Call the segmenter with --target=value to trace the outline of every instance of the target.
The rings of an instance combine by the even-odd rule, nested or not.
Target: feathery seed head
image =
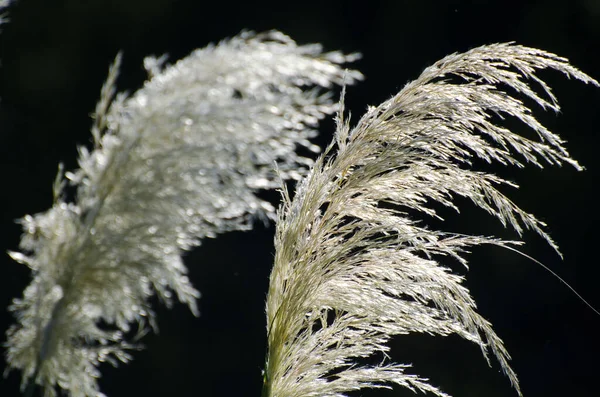
[[[362,365],[359,359],[388,353],[387,343],[392,336],[414,332],[443,335],[456,334],[479,345],[485,357],[490,349],[519,394],[520,389],[502,341],[479,313],[460,277],[442,265],[442,258],[451,257],[466,265],[464,255],[471,246],[483,244],[506,246],[516,243],[485,236],[475,236],[433,230],[407,215],[407,211],[437,217],[432,201],[457,210],[453,197],[464,197],[521,234],[524,228],[534,230],[558,251],[557,247],[534,216],[520,209],[497,189],[502,184],[514,185],[491,174],[470,169],[473,157],[523,167],[522,160],[541,166],[543,161],[558,165],[565,163],[581,169],[562,145],[564,141],[541,125],[518,97],[526,96],[544,108],[560,109],[549,87],[534,74],[545,67],[597,86],[596,81],[570,65],[566,59],[543,51],[509,43],[483,46],[461,54],[451,54],[429,68],[390,99],[368,111],[351,130],[340,111],[335,139],[298,187],[293,201],[285,193],[277,224],[275,260],[266,307],[269,351],[267,357],[264,395],[272,397],[345,396],[347,392],[368,387],[389,387],[392,383],[441,396],[447,395],[424,379],[406,373],[406,365],[396,364]],[[491,115],[516,118],[537,133],[539,141],[524,138],[491,121]]]
[[[275,31],[259,34],[248,32],[195,52],[171,66],[163,66],[164,59],[146,59],[149,81],[131,97],[114,93],[120,55],[116,59],[98,102],[92,132],[94,149],[80,148],[79,169],[56,177],[54,206],[46,212],[23,218],[22,253],[11,253],[14,259],[31,267],[34,281],[12,306],[19,322],[8,331],[7,360],[11,367],[23,370],[23,386],[32,381],[42,385],[47,397],[55,397],[57,386],[75,397],[101,396],[97,383],[99,363],[129,360],[131,325],[137,323],[142,333],[146,323],[153,325],[153,313],[147,299],[155,293],[169,305],[174,294],[196,314],[199,293],[190,283],[180,254],[199,244],[201,240],[227,231],[249,229],[254,218],[274,219],[275,207],[255,195],[258,190],[280,186],[272,165],[277,162],[283,179],[300,178],[312,161],[296,153],[298,147],[316,148],[310,143],[319,120],[336,109],[329,96],[319,93],[324,88],[362,78],[357,71],[344,72],[340,65],[356,58],[336,52],[323,54],[319,45],[298,45],[286,35]],[[67,182],[78,189],[75,202],[66,203],[62,191]]]

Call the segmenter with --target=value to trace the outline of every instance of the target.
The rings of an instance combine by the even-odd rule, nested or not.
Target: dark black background
[[[379,104],[420,74],[422,69],[445,55],[488,43],[512,40],[567,56],[581,70],[600,79],[600,0],[545,1],[398,1],[376,2],[309,1],[264,3],[227,1],[207,2],[188,0],[22,0],[15,5],[0,37],[0,130],[0,202],[1,250],[16,249],[21,231],[13,221],[27,213],[41,212],[51,205],[51,184],[60,160],[71,170],[76,164],[76,145],[90,145],[90,118],[109,64],[120,49],[125,53],[119,89],[133,91],[144,81],[143,56],[168,53],[173,61],[198,48],[248,29],[260,31],[279,28],[300,43],[321,42],[329,50],[360,51],[365,57],[355,65],[367,76],[364,82],[348,89],[347,103],[356,121],[368,105]],[[117,369],[103,367],[102,390],[109,396],[259,396],[265,344],[264,304],[273,252],[273,228],[258,227],[250,233],[232,233],[207,242],[185,257],[195,286],[201,290],[201,317],[195,318],[180,304],[169,310],[157,305],[160,334],[145,337],[146,350],[136,353],[134,361]],[[512,363],[521,380],[524,396],[597,396],[600,319],[555,278],[533,262],[506,250],[484,247],[474,251],[467,282],[484,316],[492,322],[513,356]],[[599,148],[600,90],[564,79],[559,73],[543,73],[560,99],[564,110],[558,117],[537,113],[551,129],[567,140],[570,153],[588,169],[580,173],[570,168],[520,171],[498,168],[500,174],[523,185],[520,189],[507,192],[511,198],[549,224],[549,230],[564,252],[564,262],[533,233],[525,234],[526,252],[553,269],[596,307],[600,307],[597,258],[599,235],[596,187],[600,174]],[[439,338],[418,335],[393,339],[393,359],[415,365],[413,370],[454,396],[517,396],[495,363],[489,369],[476,347],[455,337]],[[5,309],[29,282],[28,270],[1,254],[0,307]],[[448,214],[446,230],[499,234],[514,239],[480,211],[466,209],[460,216]],[[13,372],[0,383],[0,396],[18,396],[19,373]],[[364,391],[355,395],[410,396],[410,391],[399,389],[381,392]],[[324,122],[319,144],[331,140],[333,123]],[[0,321],[3,333],[13,319],[4,309]]]

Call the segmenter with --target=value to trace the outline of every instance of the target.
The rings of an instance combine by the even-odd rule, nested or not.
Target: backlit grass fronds
[[[142,328],[154,318],[147,299],[155,292],[169,305],[174,294],[197,314],[196,299],[200,295],[189,282],[181,256],[182,252],[219,233],[250,228],[253,218],[274,218],[275,208],[255,195],[258,189],[269,189],[280,186],[272,165],[277,162],[284,178],[299,178],[312,161],[295,153],[300,146],[315,150],[309,141],[320,118],[338,108],[320,89],[361,78],[357,71],[345,72],[339,65],[357,58],[336,52],[322,53],[320,45],[299,45],[280,32],[257,34],[246,32],[237,37],[197,51],[172,66],[162,67],[163,59],[147,58],[145,64],[150,76],[144,87],[128,98],[121,94],[114,96],[119,57],[110,72],[99,101],[92,130],[93,150],[80,147],[79,169],[64,176],[61,169],[54,186],[55,201],[51,210],[21,219],[24,231],[19,252],[10,253],[15,260],[30,267],[34,277],[21,299],[15,299],[12,308],[18,321],[8,332],[6,359],[10,367],[23,370],[23,386],[35,382],[43,387],[45,396],[56,396],[58,387],[73,396],[101,396],[97,383],[99,362],[127,361],[133,323]],[[75,200],[66,199],[65,186],[76,188]]]
[[[522,167],[524,162],[558,164],[566,163],[582,169],[568,154],[560,138],[541,125],[519,98],[527,98],[543,107],[558,111],[558,105],[548,86],[534,74],[539,69],[553,69],[576,79],[599,86],[597,82],[554,54],[513,44],[495,44],[448,56],[431,66],[388,101],[370,109],[351,130],[341,111],[334,141],[299,186],[292,201],[285,193],[285,202],[279,214],[276,236],[276,253],[267,302],[268,353],[262,395],[272,397],[341,397],[350,391],[368,387],[388,387],[394,384],[442,396],[447,395],[424,379],[406,372],[406,365],[383,361],[378,365],[367,365],[361,358],[386,356],[391,336],[415,332],[446,336],[453,333],[479,345],[485,357],[491,351],[519,394],[518,379],[508,364],[509,354],[489,323],[477,313],[474,301],[462,284],[463,278],[444,266],[442,261],[452,258],[467,266],[464,256],[469,247],[486,243],[504,246],[512,243],[492,237],[468,235],[429,229],[423,222],[428,216],[437,217],[433,201],[457,210],[453,198],[463,196],[521,234],[524,229],[532,229],[557,248],[543,228],[544,224],[509,200],[497,188],[504,184],[516,186],[491,174],[470,169],[474,158]],[[519,120],[537,134],[539,141],[522,137],[494,122],[492,116]]]

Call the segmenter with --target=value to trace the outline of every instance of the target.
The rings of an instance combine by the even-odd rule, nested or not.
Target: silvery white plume
[[[541,125],[518,97],[526,97],[542,107],[558,111],[558,105],[548,86],[534,74],[541,69],[554,69],[570,77],[599,86],[595,80],[570,65],[567,60],[550,53],[509,43],[484,46],[461,54],[449,55],[429,68],[389,100],[369,110],[351,131],[341,111],[334,141],[299,186],[293,201],[284,193],[285,202],[279,214],[276,236],[276,252],[267,303],[268,350],[263,392],[264,397],[340,397],[364,387],[389,387],[394,384],[440,396],[447,395],[424,379],[407,373],[405,365],[383,361],[378,365],[365,364],[364,357],[387,357],[387,343],[392,336],[414,332],[446,336],[454,333],[479,345],[485,357],[491,351],[519,394],[518,379],[508,364],[509,354],[489,323],[477,313],[474,301],[462,284],[463,278],[442,264],[452,258],[466,266],[464,255],[472,245],[491,244],[506,246],[512,243],[492,237],[467,235],[430,229],[423,222],[428,216],[437,217],[433,201],[455,209],[454,198],[463,196],[521,234],[524,229],[532,229],[557,248],[543,229],[544,224],[518,207],[497,189],[500,185],[516,186],[491,174],[470,169],[475,158],[523,167],[523,162],[558,164],[566,163],[582,169],[568,154],[561,139]],[[524,138],[493,122],[492,117],[517,119],[536,132],[539,141]]]
[[[41,384],[45,396],[57,396],[56,386],[74,396],[102,396],[97,384],[99,362],[127,361],[133,324],[153,323],[153,314],[147,299],[155,292],[169,305],[174,293],[197,314],[195,299],[200,295],[189,282],[180,254],[218,233],[249,228],[254,218],[273,218],[275,209],[255,195],[256,191],[280,186],[273,166],[276,161],[284,178],[299,178],[311,161],[294,152],[300,146],[315,149],[309,141],[320,118],[337,108],[319,89],[362,78],[358,71],[344,72],[339,65],[357,58],[336,52],[322,53],[320,45],[299,45],[278,31],[261,34],[246,32],[237,37],[197,51],[172,66],[162,68],[163,60],[150,58],[145,61],[150,77],[143,87],[129,98],[122,94],[114,96],[119,58],[111,69],[95,113],[92,151],[80,147],[79,170],[64,175],[60,169],[54,187],[55,202],[48,211],[21,219],[24,231],[19,252],[10,253],[15,260],[30,267],[34,277],[21,299],[15,299],[12,308],[19,320],[8,332],[6,359],[10,367],[23,370],[23,385]],[[70,202],[64,195],[67,184],[76,187],[76,198]]]

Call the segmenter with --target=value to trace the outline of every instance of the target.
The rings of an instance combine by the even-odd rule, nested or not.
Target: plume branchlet
[[[566,59],[544,51],[508,43],[489,45],[446,57],[425,70],[418,79],[406,85],[396,96],[369,110],[352,130],[341,109],[334,141],[298,187],[293,200],[285,193],[277,224],[275,260],[266,307],[268,336],[268,349],[263,395],[271,397],[342,397],[345,393],[367,387],[389,387],[394,384],[442,396],[447,395],[423,378],[406,373],[406,366],[383,360],[379,365],[368,365],[361,359],[387,354],[390,337],[414,332],[441,335],[456,334],[480,346],[485,358],[490,350],[520,395],[516,374],[509,367],[509,354],[489,323],[479,314],[462,277],[443,264],[450,257],[467,266],[465,255],[470,247],[482,244],[506,246],[519,243],[488,236],[466,235],[426,227],[426,217],[438,217],[433,201],[457,210],[454,197],[464,197],[520,234],[527,228],[536,232],[558,251],[542,222],[520,208],[497,189],[502,185],[517,186],[489,173],[473,170],[474,158],[521,167],[527,162],[542,167],[543,162],[559,165],[566,163],[580,170],[579,164],[569,156],[560,137],[542,126],[521,99],[525,97],[546,109],[559,110],[558,104],[548,85],[534,74],[541,69],[554,69],[569,77],[598,86],[598,82],[570,65]],[[535,132],[540,140],[527,139],[496,123],[494,117],[517,119]]]
[[[10,253],[15,260],[30,267],[34,277],[21,299],[15,299],[12,308],[19,322],[9,329],[6,355],[9,366],[23,371],[23,385],[41,384],[47,397],[56,396],[56,386],[75,397],[101,396],[97,383],[99,362],[128,361],[134,325],[153,324],[154,316],[148,300],[155,292],[169,305],[174,294],[197,315],[196,299],[200,295],[188,279],[180,254],[199,244],[202,239],[232,230],[249,229],[254,218],[274,219],[275,207],[255,195],[258,190],[279,187],[273,164],[278,161],[284,179],[300,178],[312,161],[296,153],[299,146],[317,150],[310,142],[319,119],[337,109],[328,94],[320,94],[320,89],[362,78],[358,71],[344,72],[340,65],[357,57],[336,52],[323,53],[319,45],[299,45],[283,34],[275,31],[262,34],[247,33],[197,51],[171,66],[163,67],[164,59],[146,58],[149,80],[134,95],[114,94],[120,55],[112,67],[98,103],[92,129],[93,149],[79,148],[79,170],[63,174],[61,167],[54,186],[54,204],[48,211],[21,219],[24,231],[19,252]],[[65,187],[69,185],[77,191],[75,200],[66,199]]]

